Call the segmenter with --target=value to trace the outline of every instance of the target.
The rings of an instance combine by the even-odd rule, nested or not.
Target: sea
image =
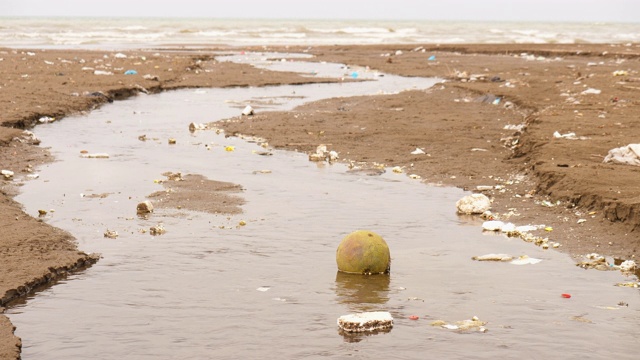
[[[397,21],[387,20],[283,20],[192,18],[135,18],[79,17],[75,18],[15,17],[0,17],[0,46],[15,48],[132,48],[192,45],[196,46],[315,45],[380,44],[451,44],[474,43],[525,43],[544,44],[603,43],[624,44],[640,42],[640,23],[578,22],[491,22],[408,20]]]

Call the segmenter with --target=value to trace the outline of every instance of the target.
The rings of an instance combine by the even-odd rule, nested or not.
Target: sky
[[[215,18],[302,19],[436,20],[513,21],[576,21],[599,22],[627,22],[640,23],[640,0],[208,0],[151,1],[143,0],[0,0],[0,16],[98,16],[121,17],[192,17]]]

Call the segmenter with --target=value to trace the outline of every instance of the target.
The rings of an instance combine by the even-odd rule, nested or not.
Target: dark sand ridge
[[[519,45],[498,45],[425,46],[425,51],[412,51],[418,46],[351,46],[319,47],[309,50],[317,59],[362,65],[385,72],[410,76],[436,76],[449,80],[427,91],[412,91],[394,95],[327,100],[281,114],[258,114],[248,121],[224,123],[226,131],[266,137],[273,146],[312,152],[319,143],[328,143],[346,159],[406,167],[404,171],[422,176],[427,182],[473,189],[478,185],[501,185],[505,188],[485,192],[494,199],[494,212],[513,215],[508,219],[518,224],[543,223],[553,227],[548,237],[562,244],[561,250],[574,254],[597,252],[626,259],[634,257],[639,248],[640,202],[640,168],[601,163],[608,150],[640,140],[640,47],[636,45]],[[115,52],[63,51],[17,51],[0,48],[0,70],[4,76],[0,84],[0,124],[0,168],[14,170],[17,177],[49,159],[45,148],[13,140],[43,116],[60,118],[144,91],[152,92],[191,87],[254,86],[325,81],[289,73],[276,73],[228,63],[217,63],[201,51],[189,53],[126,51],[127,58],[114,57]],[[13,181],[2,180],[0,202],[0,258],[3,268],[0,277],[2,305],[71,271],[91,264],[96,258],[78,251],[71,235],[41,222],[23,211],[11,198],[17,190]],[[0,316],[0,358],[19,358],[20,340],[14,336],[8,318]],[[472,101],[485,93],[501,97],[499,106]],[[554,139],[554,131],[585,136],[588,140]],[[96,75],[85,67],[119,73],[115,75]],[[505,125],[527,124],[523,131],[505,130]],[[423,148],[430,156],[409,154],[417,147]],[[121,75],[123,69],[135,69],[139,75]],[[580,94],[588,88],[601,90],[600,94]],[[539,205],[543,200],[559,205],[551,207]],[[614,76],[616,70],[626,71],[626,75]],[[508,109],[502,106],[508,101],[514,105]],[[146,73],[157,79],[143,79]]]

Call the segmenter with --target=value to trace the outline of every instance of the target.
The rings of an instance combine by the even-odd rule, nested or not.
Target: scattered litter
[[[198,130],[205,130],[207,129],[207,125],[205,124],[192,122],[192,123],[189,124],[189,130],[190,132],[194,132]]]
[[[155,236],[164,234],[166,231],[162,224],[158,224],[158,225],[150,227],[149,231],[150,235]]]
[[[113,56],[116,58],[127,58],[127,55],[122,53],[117,53]]]
[[[491,253],[493,254],[487,254],[479,256],[473,256],[472,259],[478,261],[493,261],[504,262],[511,261],[513,260],[513,256],[506,254],[495,254]]]
[[[270,287],[268,286],[262,286],[255,289],[258,291],[265,292],[270,290]]]
[[[431,55],[428,59],[428,61],[434,61],[436,60],[436,56],[435,55]]]
[[[124,75],[136,75],[138,74],[136,70],[128,70],[124,72]]]
[[[635,271],[636,267],[637,267],[635,261],[631,260],[627,260],[623,262],[618,266],[621,271],[625,273],[630,273],[634,271]]]
[[[230,152],[236,151],[235,150],[235,146],[229,146],[231,145],[225,147],[225,151]]]
[[[0,171],[0,175],[1,173],[5,179],[8,180],[12,179],[14,175],[14,172],[9,170],[8,170],[5,169]]]
[[[328,151],[326,145],[322,144],[317,146],[316,152],[309,155],[309,160],[316,162],[327,161],[330,163],[335,161],[339,159],[339,154],[335,151]]]
[[[410,315],[408,318],[411,320],[419,320],[419,316],[415,315]]]
[[[171,145],[175,145],[177,141],[175,138],[169,138],[168,140],[168,144]]]
[[[137,205],[137,213],[141,214],[145,213],[149,213],[153,212],[154,208],[152,204],[149,200],[145,200]]]
[[[112,230],[107,229],[103,234],[105,238],[115,239],[119,236],[117,232],[118,231]]]
[[[624,283],[616,283],[615,286],[622,287],[629,287],[636,288],[640,287],[640,283],[636,282],[626,282]]]
[[[258,170],[251,172],[254,174],[269,174],[273,172],[270,170]]]
[[[411,174],[410,173],[409,178],[413,179],[418,180],[422,179],[421,176],[420,176],[416,174]]]
[[[415,150],[410,153],[414,155],[426,154],[422,149],[418,148],[415,149]]]
[[[600,94],[602,90],[591,88],[588,89],[581,92],[582,95],[593,94]]]
[[[337,321],[337,323],[341,330],[351,333],[369,332],[390,330],[393,326],[393,318],[389,312],[379,311],[374,312],[368,312],[358,313],[340,316]]]
[[[400,174],[401,173],[403,173],[403,171],[402,167],[398,166],[396,166],[392,168],[392,172]]]
[[[254,115],[254,109],[249,105],[248,105],[243,109],[242,114],[243,115],[247,116]]]
[[[629,145],[609,150],[609,151],[603,162],[607,163],[612,162],[612,163],[629,165],[640,166],[640,144],[629,144]]]
[[[494,188],[493,186],[487,185],[478,185],[477,187],[476,185],[476,190],[480,191],[484,191],[493,190]]]
[[[83,158],[109,158],[109,154],[105,153],[84,153],[80,155]]]
[[[238,225],[241,226],[246,226],[247,222],[246,224],[246,221],[242,220],[240,221],[239,221]]]
[[[159,77],[157,75],[145,74],[144,76],[143,74],[143,79],[147,80],[158,81],[159,81]]]
[[[562,292],[561,297],[566,298],[571,298],[571,295],[567,293],[563,293]]]
[[[38,212],[39,216],[43,216],[47,215],[48,211],[47,210],[39,209]]]
[[[37,120],[41,123],[50,123],[55,121],[56,119],[55,117],[44,116],[42,117],[41,117]]]
[[[541,259],[533,258],[530,257],[526,255],[523,255],[513,260],[510,263],[514,265],[533,265],[538,263],[542,261]]]
[[[437,320],[432,322],[430,326],[438,326],[446,329],[453,330],[468,331],[473,330],[484,333],[488,331],[484,326],[487,322],[481,321],[475,316],[470,319],[455,322],[454,324],[450,324],[442,320]]]
[[[456,204],[457,212],[461,214],[481,214],[490,209],[491,205],[491,201],[486,195],[482,194],[473,194],[464,197],[457,201]]]
[[[556,138],[561,138],[565,139],[574,140],[578,139],[577,135],[573,132],[565,133],[567,134],[562,134],[557,131],[556,130],[553,134],[553,137]]]
[[[613,76],[627,76],[628,74],[628,72],[624,70],[617,70],[613,72]]]
[[[579,224],[583,223],[587,221],[586,219],[578,219],[577,222],[577,224]]]
[[[94,75],[113,75],[113,72],[101,70],[95,70],[94,73]]]

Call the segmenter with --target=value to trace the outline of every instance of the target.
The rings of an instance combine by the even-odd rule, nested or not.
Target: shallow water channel
[[[37,214],[38,209],[55,209],[44,221],[73,233],[84,252],[100,252],[104,257],[90,269],[73,275],[7,311],[23,342],[23,359],[73,359],[360,358],[569,358],[631,358],[639,349],[640,310],[638,289],[614,287],[615,282],[629,281],[619,273],[579,269],[567,255],[512,238],[481,232],[480,221],[457,217],[454,203],[465,194],[461,189],[431,187],[390,170],[378,177],[350,173],[344,164],[313,164],[304,154],[275,150],[272,157],[255,155],[263,149],[254,143],[209,131],[188,132],[189,122],[207,122],[237,116],[246,103],[255,103],[257,111],[292,108],[300,103],[327,97],[360,95],[430,87],[434,81],[361,72],[360,76],[378,80],[355,84],[324,84],[254,88],[188,90],[138,97],[105,106],[86,116],[76,116],[35,128],[43,146],[49,146],[58,160],[39,169],[39,179],[26,182],[18,199],[29,214]],[[136,204],[163,187],[153,181],[169,170],[243,185],[243,214],[231,216],[158,208],[147,220],[136,216]],[[336,272],[335,251],[341,239],[349,232],[364,228],[380,233],[390,246],[392,258],[391,276],[347,276]],[[337,330],[336,319],[343,314],[375,310],[390,311],[396,321],[392,331],[368,336],[344,336]],[[471,261],[470,257],[490,253],[506,253],[543,259],[534,265]],[[435,319],[452,323],[476,316],[486,323],[487,332],[463,332],[430,325]],[[338,65],[297,63],[297,71],[346,73]],[[168,233],[157,237],[138,231],[162,222]],[[110,153],[110,159],[81,159],[80,150]],[[102,237],[106,228],[119,231],[117,240]],[[167,138],[176,138],[176,145],[168,145]],[[141,134],[155,140],[138,141]],[[109,194],[105,197],[92,197],[87,194]],[[224,151],[230,144],[236,151]]]

